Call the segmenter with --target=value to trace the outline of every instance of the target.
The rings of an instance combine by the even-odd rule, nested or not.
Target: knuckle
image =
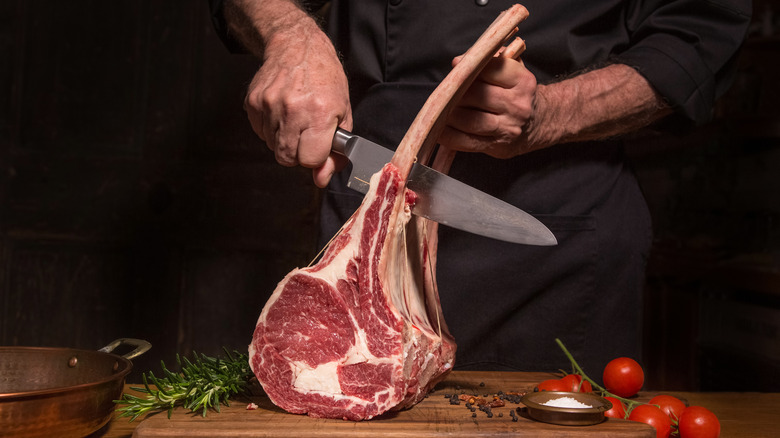
[[[244,100],[244,110],[248,112],[253,111],[261,111],[263,107],[263,95],[262,91],[257,89],[253,89],[248,92]]]
[[[278,163],[283,166],[288,167],[294,167],[297,163],[293,156],[284,150],[277,147],[275,150],[275,156]]]
[[[260,107],[264,109],[269,110],[276,107],[281,104],[284,107],[284,99],[280,93],[272,89],[267,89],[262,92],[258,98],[258,100],[260,103]]]
[[[288,143],[279,138],[277,138],[275,143],[274,150],[276,161],[280,164],[287,167],[291,167],[297,165],[297,150]]]

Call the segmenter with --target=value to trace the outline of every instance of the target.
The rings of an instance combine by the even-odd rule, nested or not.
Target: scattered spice
[[[472,418],[477,418],[478,414],[477,410],[484,412],[487,418],[492,418],[497,415],[500,419],[504,417],[503,412],[493,412],[493,408],[500,408],[505,406],[509,403],[516,404],[520,404],[522,398],[527,392],[507,391],[499,391],[495,394],[485,393],[481,395],[472,390],[470,394],[459,386],[455,386],[455,390],[461,393],[445,393],[444,396],[448,400],[451,405],[461,405],[461,402],[472,414]],[[513,422],[517,422],[519,418],[514,408],[509,411],[509,417],[511,417]],[[484,382],[480,382],[479,386],[484,387]]]
[[[522,398],[525,394],[526,393],[512,392],[507,392],[509,393],[500,394],[500,397],[504,400],[508,401],[511,403],[518,404],[520,403]]]
[[[488,405],[491,407],[501,407],[505,405],[504,399],[503,399],[497,395],[493,396],[489,402],[488,400],[489,394],[484,397],[476,396],[472,396],[463,394],[459,396],[460,401],[464,401],[467,403],[467,407],[470,405],[483,406]]]

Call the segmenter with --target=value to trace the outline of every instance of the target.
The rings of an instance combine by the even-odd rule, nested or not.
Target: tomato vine
[[[625,417],[627,419],[631,411],[637,406],[645,404],[645,403],[619,396],[610,392],[585,374],[582,369],[560,339],[556,338],[556,342],[568,359],[576,373],[580,375],[584,381],[588,381],[593,386],[594,390],[600,393],[602,397],[607,396],[613,397],[618,400],[626,404]]]

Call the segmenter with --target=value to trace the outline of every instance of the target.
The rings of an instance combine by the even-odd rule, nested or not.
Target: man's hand
[[[525,142],[525,128],[533,114],[535,97],[537,86],[536,78],[521,62],[511,58],[500,56],[491,59],[451,113],[439,141],[443,145],[454,150],[473,152],[481,152],[497,158],[510,158],[530,150]]]
[[[251,23],[253,29],[236,30],[239,36],[264,61],[250,83],[244,105],[253,130],[275,154],[276,160],[284,166],[301,166],[313,169],[313,180],[318,187],[326,186],[334,172],[344,167],[347,159],[330,153],[332,139],[337,127],[352,129],[352,119],[347,79],[332,43],[308,14],[286,0],[260,2],[236,3],[243,15],[232,23]]]
[[[314,183],[323,188],[336,170],[344,166],[343,157],[330,156],[331,142],[337,126],[350,130],[352,123],[347,81],[341,65],[330,42],[311,34],[311,36],[284,43],[279,47],[268,45],[265,51],[265,61],[250,84],[244,105],[254,131],[274,152],[278,163],[287,166],[299,165],[313,169]]]
[[[535,78],[520,61],[496,56],[484,69],[451,113],[438,142],[454,150],[485,153],[491,156],[504,159],[561,143],[604,139],[636,131],[671,113],[671,109],[641,74],[627,65],[615,64],[580,74],[550,85],[537,85]]]

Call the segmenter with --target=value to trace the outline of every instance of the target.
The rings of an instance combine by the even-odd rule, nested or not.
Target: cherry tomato
[[[721,427],[716,415],[704,407],[698,406],[691,406],[684,409],[680,417],[678,426],[679,432],[681,438],[715,438],[719,437]]]
[[[603,374],[603,379],[606,389],[610,392],[621,397],[630,397],[636,394],[642,388],[644,381],[644,373],[641,367],[635,360],[625,357],[619,357],[609,362],[605,368]]]
[[[560,379],[561,384],[567,387],[565,391],[572,392],[579,392],[579,380],[577,375],[569,374]]]
[[[540,391],[557,391],[570,392],[571,388],[569,384],[567,384],[560,379],[550,379],[544,381],[537,385],[537,389]]]
[[[672,428],[672,422],[668,415],[664,413],[661,409],[653,405],[643,404],[635,407],[630,413],[628,419],[632,421],[642,422],[656,428],[656,438],[667,438],[670,436]]]
[[[560,379],[564,387],[566,387],[565,391],[570,392],[592,392],[592,385],[587,381],[583,381],[582,376],[578,374],[569,374]],[[579,383],[582,382],[582,385]]]
[[[649,404],[658,405],[662,411],[664,411],[673,421],[678,421],[683,411],[686,407],[684,402],[674,396],[661,394],[663,395],[657,395],[650,400]]]
[[[583,381],[582,376],[578,374],[569,374],[560,379],[552,379],[546,380],[537,385],[536,389],[539,391],[549,391],[572,392],[592,392],[592,385],[587,381]]]
[[[605,397],[605,399],[611,402],[613,407],[609,410],[604,413],[604,416],[614,418],[625,419],[625,408],[622,402],[616,398],[609,396]]]
[[[577,384],[579,389],[579,392],[591,392],[593,391],[591,383],[588,381],[583,379],[581,375],[575,374],[577,380]],[[581,386],[580,384],[581,381]]]

